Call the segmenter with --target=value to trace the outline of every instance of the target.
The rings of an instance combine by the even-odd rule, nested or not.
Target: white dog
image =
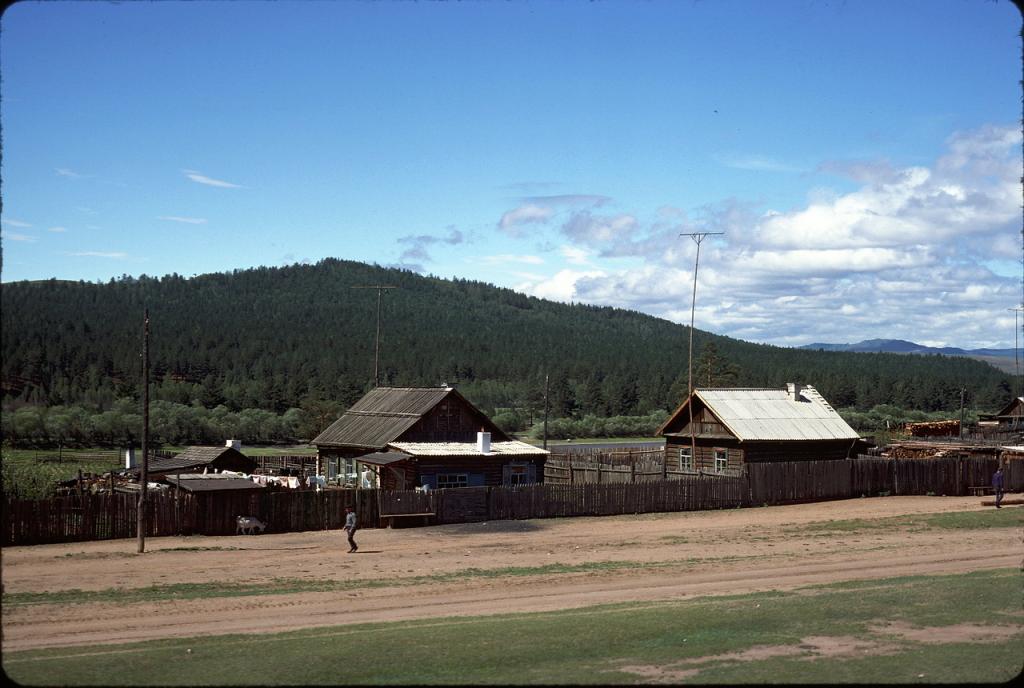
[[[236,534],[254,534],[257,528],[261,533],[266,529],[266,524],[257,518],[250,516],[237,516]]]

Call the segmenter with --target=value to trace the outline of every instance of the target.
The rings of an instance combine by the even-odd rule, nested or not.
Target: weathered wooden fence
[[[627,450],[587,449],[580,448],[567,453],[552,453],[545,463],[544,484],[566,484],[571,485],[592,483],[603,484],[633,483],[646,481],[671,479],[695,476],[698,472],[690,470],[680,470],[678,466],[666,464],[664,448]]]
[[[361,527],[379,527],[381,514],[434,513],[433,523],[686,511],[886,495],[967,495],[971,487],[988,485],[998,462],[993,458],[949,458],[929,459],[858,458],[853,460],[777,462],[748,465],[745,473],[739,476],[687,475],[671,479],[613,483],[543,484],[524,486],[459,488],[425,492],[336,489],[262,492],[242,494],[204,493],[182,495],[152,494],[147,499],[147,535],[233,535],[237,515],[254,515],[268,524],[267,533],[342,528],[345,506],[355,507]],[[42,500],[4,499],[1,521],[3,546],[136,537],[136,495],[99,493]],[[1005,462],[1006,491],[1024,491],[1024,459]]]
[[[256,492],[242,494],[220,493],[171,494],[155,493],[147,496],[146,536],[191,535],[227,535],[236,533],[236,518],[240,515],[256,516],[267,524],[267,532],[287,532],[342,528],[345,518],[344,507],[353,506],[362,527],[378,527],[379,490],[292,490]],[[0,524],[2,528],[2,545],[35,544],[137,537],[137,495],[118,493],[87,494],[41,500],[5,499]]]

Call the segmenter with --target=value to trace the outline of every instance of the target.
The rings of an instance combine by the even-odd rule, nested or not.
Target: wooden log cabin
[[[690,397],[681,404],[657,432],[666,438],[666,462],[683,470],[714,472],[735,472],[752,462],[841,459],[854,457],[866,444],[813,387],[791,383],[785,389],[759,388],[695,389]],[[693,420],[692,437],[690,421],[691,407]]]
[[[369,392],[312,441],[328,480],[342,482],[352,476],[361,482],[367,468],[378,478],[372,485],[386,489],[441,488],[535,483],[543,481],[543,467],[549,452],[511,438],[453,388],[405,388],[379,387]]]

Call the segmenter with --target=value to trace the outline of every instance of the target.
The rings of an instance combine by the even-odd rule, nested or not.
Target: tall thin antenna
[[[1014,349],[1015,359],[1015,377],[1017,396],[1024,396],[1024,390],[1021,389],[1021,379],[1019,349],[1019,336],[1020,330],[1018,326],[1018,313],[1024,309],[1017,307],[1006,309],[1015,312],[1015,345]]]
[[[149,320],[148,307],[144,311],[143,346],[142,354],[143,400],[143,428],[141,452],[142,456],[140,475],[140,490],[137,505],[137,525],[138,553],[142,554],[145,550],[146,517],[148,476],[148,450],[149,428]]]
[[[693,289],[691,303],[691,317],[689,334],[688,361],[688,389],[687,404],[689,411],[689,422],[691,445],[691,458],[694,468],[698,465],[697,461],[695,443],[695,434],[693,422],[693,407],[692,398],[693,394],[692,375],[692,357],[695,303],[700,250],[701,244],[709,235],[724,235],[724,232],[697,232],[695,233],[682,233],[678,236],[688,236],[697,244],[693,281]]]
[[[374,386],[376,387],[380,385],[379,366],[380,334],[381,330],[381,319],[382,293],[386,290],[399,288],[396,286],[374,285],[361,285],[351,287],[357,289],[377,289],[377,317],[375,347],[374,368]]]

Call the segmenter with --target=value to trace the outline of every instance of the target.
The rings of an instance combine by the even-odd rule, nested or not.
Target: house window
[[[724,472],[728,466],[728,453],[727,449],[715,449],[714,454],[715,472]]]
[[[437,474],[437,488],[441,489],[450,488],[467,487],[469,482],[467,473],[455,473],[451,474]]]
[[[679,447],[679,466],[680,470],[693,470],[693,460],[692,447]]]

